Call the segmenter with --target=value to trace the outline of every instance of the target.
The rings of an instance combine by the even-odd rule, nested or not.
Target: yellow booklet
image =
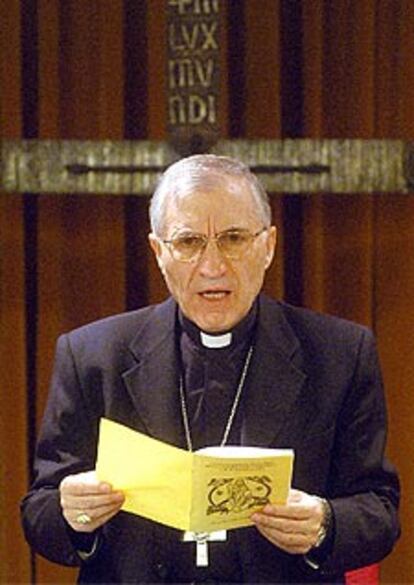
[[[246,526],[252,524],[250,518],[253,513],[263,508],[268,503],[286,503],[290,487],[294,455],[291,449],[273,449],[237,446],[209,447],[193,453],[169,445],[107,419],[101,418],[96,470],[99,479],[111,483],[115,489],[123,490],[126,499],[122,509],[184,531],[209,532]]]

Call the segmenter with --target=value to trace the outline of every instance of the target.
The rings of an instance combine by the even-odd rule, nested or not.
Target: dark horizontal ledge
[[[64,167],[70,173],[76,175],[82,175],[90,173],[111,173],[118,174],[151,173],[157,173],[162,172],[168,167],[159,165],[97,165],[75,164],[69,164]]]
[[[250,166],[251,171],[258,174],[285,174],[296,173],[312,175],[313,174],[317,175],[318,174],[330,173],[331,169],[329,165],[314,164],[304,165],[273,165],[254,165]]]
[[[159,165],[98,165],[76,164],[69,164],[64,167],[70,173],[76,175],[82,175],[90,173],[106,173],[123,174],[146,173],[159,173],[164,171],[168,167]],[[312,164],[308,165],[253,165],[250,167],[252,171],[258,174],[284,174],[297,173],[311,175],[321,174],[330,172],[330,166],[326,165]]]

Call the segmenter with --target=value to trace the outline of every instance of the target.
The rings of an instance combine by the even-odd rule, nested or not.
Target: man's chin
[[[194,321],[201,330],[207,333],[215,334],[219,334],[228,331],[236,324],[234,318],[231,317],[228,312],[216,312],[206,315],[199,315]]]

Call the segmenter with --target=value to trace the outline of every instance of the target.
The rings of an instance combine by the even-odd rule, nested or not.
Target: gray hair
[[[202,154],[186,157],[171,165],[162,175],[151,199],[149,212],[152,231],[159,236],[161,235],[167,199],[174,199],[181,195],[186,194],[198,187],[208,188],[210,186],[217,186],[217,182],[221,181],[228,177],[245,181],[253,196],[257,205],[259,217],[264,223],[264,227],[269,227],[271,223],[271,210],[267,194],[258,179],[244,163],[230,157],[207,154]]]

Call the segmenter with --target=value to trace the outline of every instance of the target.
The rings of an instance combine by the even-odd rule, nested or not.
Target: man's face
[[[194,262],[183,262],[173,258],[166,244],[162,243],[151,234],[150,242],[170,292],[176,300],[185,316],[195,323],[204,331],[212,333],[229,330],[239,322],[247,314],[262,286],[265,272],[272,260],[276,241],[276,228],[272,227],[255,238],[242,258],[236,260],[227,258],[220,252],[215,241],[210,241],[201,256]],[[221,232],[234,228],[248,230],[253,234],[259,232],[264,226],[256,207],[255,201],[244,181],[236,181],[223,178],[215,185],[205,189],[201,187],[167,204],[164,219],[164,229],[162,239],[169,240],[183,234],[194,233],[213,237]]]

